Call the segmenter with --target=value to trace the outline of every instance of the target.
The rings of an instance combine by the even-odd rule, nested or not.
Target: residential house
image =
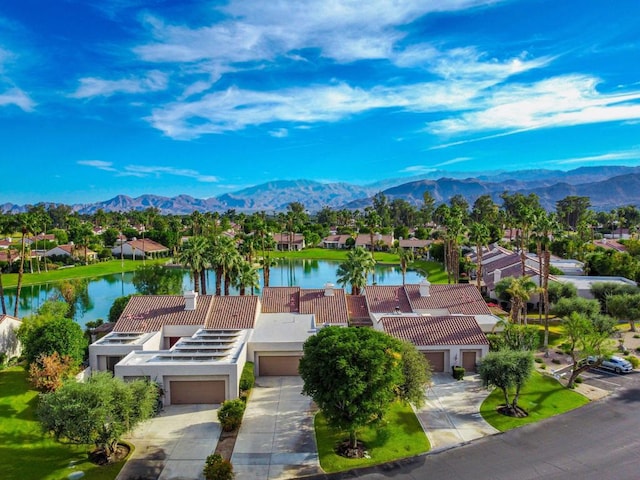
[[[39,234],[34,237],[25,237],[25,244],[28,245],[37,245],[35,244],[47,241],[45,242],[56,242],[56,238],[54,234]]]
[[[122,255],[127,258],[131,258],[135,259],[142,258],[155,258],[168,255],[170,249],[157,242],[150,239],[137,239],[135,238],[118,245],[112,249],[112,255],[119,258]]]
[[[402,238],[398,240],[398,247],[408,250],[412,251],[414,253],[424,251],[431,245],[432,241],[430,240],[421,240],[414,237],[411,237],[407,239],[402,239]]]
[[[282,233],[274,233],[273,238],[276,244],[276,249],[280,251],[302,251],[305,247],[305,240],[303,234],[295,233],[292,234],[287,232]]]
[[[20,356],[21,350],[21,346],[16,334],[18,328],[21,326],[22,322],[16,318],[4,314],[0,314],[0,354],[4,355],[6,359]]]
[[[261,296],[213,296],[187,292],[182,296],[169,295],[132,297],[112,331],[89,346],[91,370],[110,370],[120,378],[149,378],[162,385],[165,404],[186,403],[216,403],[239,396],[239,379],[246,361],[253,362],[256,375],[297,375],[304,342],[319,329],[328,326],[372,326],[400,338],[412,339],[431,361],[437,371],[449,370],[450,365],[461,363],[472,369],[489,348],[482,330],[496,321],[474,286],[468,285],[443,285],[431,286],[427,283],[392,287],[366,287],[365,295],[353,297],[329,283],[320,289],[306,289],[298,287],[266,287]],[[420,325],[428,325],[432,330],[447,329],[439,334],[410,335],[414,331],[422,331]]]
[[[356,247],[362,247],[368,250],[371,250],[371,236],[368,234],[358,234],[357,236],[347,235],[329,235],[322,240],[322,244],[323,248],[338,249],[345,249],[350,247],[350,237],[354,241],[353,245]],[[394,239],[393,235],[374,234],[373,239],[375,249],[378,250],[392,248],[394,244]]]
[[[64,256],[71,257],[76,260],[90,261],[97,261],[98,254],[90,249],[82,246],[78,246],[70,243],[68,244],[60,245],[48,250],[44,254],[44,256],[49,257]]]

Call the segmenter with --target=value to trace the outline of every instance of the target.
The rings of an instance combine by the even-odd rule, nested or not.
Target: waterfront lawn
[[[85,478],[100,480],[114,480],[124,464],[124,461],[101,467],[88,461],[88,452],[93,446],[82,446],[66,444],[55,441],[52,437],[43,433],[37,420],[37,412],[38,392],[31,389],[27,379],[27,372],[21,367],[13,367],[0,371],[0,465],[2,465],[2,478],[13,479],[31,479],[50,480],[66,478],[73,472],[81,471],[85,473]]]
[[[528,416],[523,418],[515,418],[498,413],[497,407],[504,404],[504,397],[501,389],[496,388],[483,402],[480,409],[480,413],[487,422],[499,431],[505,431],[542,420],[549,417],[564,413],[587,404],[589,400],[582,395],[572,390],[568,389],[555,379],[546,375],[534,372],[529,380],[522,390],[518,405],[528,412]]]
[[[350,459],[338,455],[333,451],[337,445],[349,437],[347,432],[333,430],[327,426],[326,421],[321,412],[315,415],[315,429],[319,455],[320,465],[325,472],[330,473],[379,464],[413,456],[426,452],[431,448],[425,433],[411,407],[400,402],[396,402],[391,406],[382,423],[361,429],[358,433],[358,440],[365,442],[370,458]]]
[[[41,264],[41,273],[24,273],[23,278],[23,286],[42,284],[77,278],[92,278],[117,273],[134,271],[143,264],[142,260],[126,260],[114,260],[96,263],[88,265],[78,265],[73,267],[47,271],[46,273],[43,269],[43,264]],[[2,274],[3,287],[15,287],[17,284],[18,274]],[[169,260],[168,258],[146,259],[146,265],[157,264],[164,264]]]

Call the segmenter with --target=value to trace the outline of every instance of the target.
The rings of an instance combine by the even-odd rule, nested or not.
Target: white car
[[[616,356],[612,356],[603,359],[601,363],[598,367],[601,368],[611,370],[618,374],[623,373],[627,373],[633,371],[633,367],[630,362],[622,358]],[[588,364],[595,364],[598,359],[592,356],[588,358]]]

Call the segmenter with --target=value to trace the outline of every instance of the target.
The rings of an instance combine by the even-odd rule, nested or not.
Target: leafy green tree
[[[574,231],[575,231],[581,219],[586,213],[589,207],[591,206],[589,197],[570,195],[556,202],[556,211],[559,217],[566,227]]]
[[[42,355],[48,356],[56,352],[61,356],[69,356],[76,365],[82,361],[87,344],[85,336],[79,324],[71,319],[63,317],[57,317],[50,319],[36,319],[33,325],[23,325],[17,332],[23,346],[23,354],[26,360],[30,365]]]
[[[530,377],[534,367],[533,354],[529,351],[500,350],[488,353],[482,360],[478,368],[479,375],[485,387],[494,386],[501,389],[504,395],[505,405],[502,412],[511,416],[522,416],[526,414],[518,405],[519,397],[522,387]],[[514,396],[510,398],[509,390],[515,388]]]
[[[239,295],[245,295],[247,287],[251,289],[251,294],[254,294],[255,289],[259,288],[259,275],[257,269],[252,266],[254,265],[243,259],[241,259],[236,265],[236,271],[233,277],[234,286],[239,289]]]
[[[606,302],[609,313],[619,320],[625,321],[629,321],[630,327],[630,331],[636,332],[636,327],[635,322],[640,320],[640,294],[620,294],[618,295],[612,295],[607,298]]]
[[[548,288],[549,304],[552,305],[556,304],[560,298],[573,298],[577,296],[577,288],[573,283],[555,282],[549,282]]]
[[[554,306],[552,310],[553,314],[559,317],[568,317],[571,313],[576,312],[589,318],[593,318],[600,313],[600,305],[598,301],[593,299],[587,299],[580,297],[574,297],[572,298],[561,298]]]
[[[117,321],[121,315],[129,301],[132,295],[126,295],[128,296],[123,296],[116,298],[110,308],[108,318],[108,322],[113,323],[117,322]]]
[[[607,305],[607,299],[612,296],[626,294],[632,295],[640,293],[640,289],[635,285],[624,284],[615,282],[597,282],[592,284],[590,290],[595,299],[599,301],[601,308],[603,312],[608,312]]]
[[[209,247],[208,243],[205,237],[199,236],[193,236],[187,243],[183,245],[181,250],[178,255],[178,261],[183,265],[191,270],[194,283],[194,290],[199,293],[206,293],[206,291],[201,292],[200,286],[201,274],[204,270],[207,262],[207,254]]]
[[[398,393],[400,398],[418,408],[424,405],[425,399],[425,388],[431,381],[432,374],[431,367],[423,354],[416,349],[415,345],[409,342],[403,341],[400,345],[400,353],[402,361],[403,383],[398,386]]]
[[[63,439],[72,443],[83,444],[93,444],[109,458],[115,452],[119,439],[141,422],[151,417],[157,403],[159,390],[156,384],[143,380],[125,382],[118,378],[114,378],[107,372],[100,372],[93,375],[84,383],[68,382],[54,392],[41,396],[38,414],[43,430],[52,433],[57,440]]]
[[[136,269],[134,273],[132,282],[138,292],[144,295],[171,295],[180,294],[182,291],[183,276],[181,271],[176,269],[166,268],[162,265],[154,264],[155,265],[141,266]]]
[[[504,328],[502,333],[503,341],[503,348],[510,350],[525,351],[533,351],[538,348],[539,338],[538,328],[536,326],[528,325],[520,325],[509,322],[502,322]]]
[[[299,372],[304,382],[303,393],[310,396],[319,407],[331,427],[349,432],[350,447],[357,447],[357,431],[366,425],[380,421],[391,403],[398,399],[410,401],[416,401],[412,394],[415,390],[404,377],[403,352],[408,356],[400,341],[381,332],[371,329],[331,327],[325,327],[306,341],[304,345],[304,355],[300,361]],[[415,368],[415,364],[406,368],[412,372]]]
[[[538,288],[535,283],[527,276],[517,278],[511,277],[505,277],[498,282],[495,287],[496,294],[500,299],[511,302],[511,308],[509,317],[512,322],[522,323],[527,324],[527,303],[530,297],[536,292]]]
[[[566,343],[567,345],[566,350],[573,360],[571,375],[566,386],[572,388],[576,379],[583,371],[587,370],[590,366],[587,361],[587,357],[594,356],[600,359],[596,363],[602,362],[602,358],[612,353],[611,342],[609,338],[611,332],[603,331],[593,321],[585,315],[573,311],[569,316],[564,318],[562,322],[563,333],[567,339]]]

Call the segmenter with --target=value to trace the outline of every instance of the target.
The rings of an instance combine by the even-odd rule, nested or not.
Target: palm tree
[[[338,283],[344,286],[351,284],[351,295],[359,295],[361,291],[367,284],[367,277],[375,268],[375,261],[371,253],[366,251],[363,247],[358,247],[349,251],[345,262],[341,263],[337,270],[337,279]]]
[[[21,254],[16,293],[16,301],[14,309],[14,317],[18,317],[18,311],[24,271],[24,260],[26,248],[25,238],[29,234],[33,234],[35,230],[34,223],[34,217],[28,213],[21,213],[15,216],[16,221],[21,233]]]
[[[229,289],[231,281],[232,270],[240,257],[235,240],[225,235],[220,235],[212,239],[210,253],[208,257],[209,262],[216,273],[216,280],[215,295],[220,296],[222,292],[222,281],[224,278],[224,294],[229,296]]]
[[[13,232],[13,219],[10,215],[5,215],[0,209],[0,235],[2,235]],[[2,270],[0,267],[0,301],[2,312],[5,316],[7,314],[7,310],[2,279]],[[10,256],[11,246],[9,244],[8,253],[9,267],[11,264],[11,258]]]
[[[403,248],[398,246],[395,250],[399,257],[400,264],[402,275],[402,284],[405,285],[406,272],[409,264],[413,262],[415,258],[412,250]]]
[[[496,286],[496,292],[499,297],[508,297],[511,304],[511,308],[509,318],[514,323],[523,324],[527,325],[527,303],[532,294],[536,292],[538,288],[534,281],[529,276],[523,276],[518,278],[510,277],[501,280]]]
[[[259,287],[259,275],[257,270],[248,261],[241,259],[236,265],[235,270],[235,274],[233,277],[234,286],[239,289],[239,295],[243,296],[247,287],[251,288],[251,295],[254,295],[255,289]]]
[[[483,247],[487,245],[490,239],[490,233],[489,229],[484,223],[475,222],[471,224],[469,231],[469,239],[476,248],[476,282],[478,290],[481,291],[482,271]]]
[[[196,292],[200,292],[200,273],[204,270],[206,263],[206,257],[209,246],[206,238],[199,236],[193,236],[187,243],[183,245],[178,255],[178,261],[184,266],[190,269],[193,275],[194,289]]]

